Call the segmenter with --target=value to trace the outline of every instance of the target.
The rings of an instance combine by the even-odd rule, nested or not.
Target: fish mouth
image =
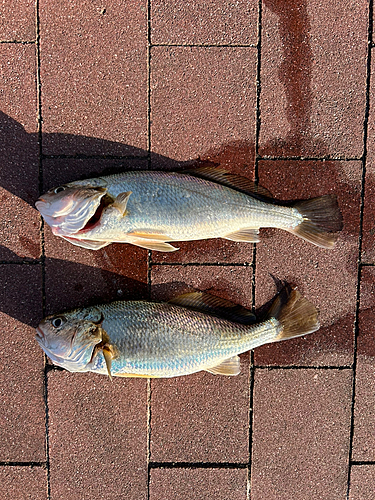
[[[45,336],[43,332],[40,328],[41,327],[37,327],[36,329],[36,333],[35,338],[39,344],[45,345]]]

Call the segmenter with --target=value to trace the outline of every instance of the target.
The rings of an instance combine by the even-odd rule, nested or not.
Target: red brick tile
[[[178,161],[192,160],[205,155],[208,151],[222,146],[235,140],[249,141],[254,145],[256,90],[255,84],[256,68],[256,49],[250,48],[154,47],[152,51],[151,58],[152,139],[151,146],[152,151],[172,158]]]
[[[289,2],[282,0],[265,0],[262,13],[261,112],[260,151],[262,155],[288,156],[292,155],[346,157],[360,157],[363,152],[363,122],[365,110],[367,37],[368,4],[364,2],[337,4],[334,0],[324,1],[320,0]]]
[[[0,101],[0,132],[1,136],[0,155],[0,199],[2,207],[0,218],[0,261],[10,261],[30,258],[34,259],[40,256],[39,226],[40,222],[39,216],[33,205],[38,195],[38,160],[37,121],[35,50],[34,46],[7,44],[2,44],[0,48],[1,61],[0,66],[0,84],[1,88]]]
[[[94,159],[63,159],[56,158],[44,160],[43,165],[44,189],[45,191],[62,184],[79,180],[114,174],[130,170],[147,170],[148,164],[147,159],[136,158],[119,160],[121,159],[112,160],[92,158]]]
[[[246,307],[251,308],[252,302],[252,269],[244,266],[202,266],[156,265],[152,267],[151,276],[152,289],[151,294],[153,300],[167,300],[187,292],[197,290],[206,291],[217,295]]]
[[[372,61],[370,86],[370,107],[368,129],[367,152],[365,190],[363,229],[362,252],[362,262],[375,263],[375,251],[374,247],[375,237],[375,226],[374,222],[375,204],[375,141],[374,137],[375,133],[375,119],[373,107],[375,96],[375,85],[373,76],[374,74],[375,62]]]
[[[156,469],[151,471],[150,484],[150,500],[173,500],[183,498],[187,500],[199,498],[201,500],[246,500],[247,496],[247,470],[230,469]]]
[[[41,268],[37,265],[26,265],[9,264],[0,266],[1,283],[0,292],[0,317],[2,328],[2,340],[0,348],[0,399],[2,403],[0,429],[0,461],[22,462],[27,461],[45,461],[45,408],[43,395],[44,387],[44,356],[34,339],[35,332],[34,328],[40,320],[42,315],[42,287]]]
[[[297,285],[300,291],[317,306],[320,312],[321,330],[307,337],[262,347],[255,352],[255,363],[261,365],[350,365],[353,360],[353,333],[356,302],[357,265],[361,167],[360,162],[261,161],[259,166],[260,184],[271,190],[277,198],[287,200],[310,198],[326,194],[336,194],[344,219],[344,226],[334,250],[321,249],[281,230],[267,230],[261,233],[261,243],[258,244],[256,266],[256,302],[258,307],[270,300],[276,291],[275,283],[284,281]]]
[[[104,498],[108,500],[122,498],[142,500],[146,499],[147,481],[147,395],[145,380],[127,379],[110,381],[107,377],[95,374],[82,374],[57,371],[49,373],[48,379],[50,450],[50,472],[51,500],[55,500],[63,498],[67,500],[86,499],[94,500]]]
[[[151,38],[153,44],[233,44],[257,44],[258,3],[254,0],[249,1],[241,0],[235,3],[228,0],[221,1],[213,0],[203,3],[198,1],[194,1],[182,4],[176,0],[161,1],[153,0],[151,4],[151,13],[152,25]]]
[[[246,461],[248,457],[249,370],[248,357],[247,353],[241,357],[241,374],[237,377],[216,376],[203,372],[186,377],[152,381],[152,421],[151,460],[156,461]],[[178,266],[156,266],[152,270],[152,299],[164,300],[194,289],[205,290],[249,307],[251,303],[251,269],[242,267]]]
[[[292,498],[296,500],[317,499],[322,500],[345,499],[346,490],[351,412],[351,370],[257,370],[255,374],[252,473],[251,491],[253,500],[288,500]]]
[[[357,348],[357,359],[356,382],[353,451],[353,459],[360,461],[375,461],[375,438],[374,434],[375,418],[375,396],[374,392],[375,376],[375,351],[373,329],[375,318],[375,313],[373,308],[375,289],[375,267],[363,268],[361,282],[361,309],[359,319],[359,332]]]
[[[42,467],[37,467],[1,466],[0,469],[0,492],[2,500],[25,500],[29,499],[38,500],[47,500],[47,481],[46,472]]]
[[[105,301],[128,299],[147,298],[147,250],[125,244],[113,244],[98,251],[88,250],[75,246],[52,234],[48,226],[45,231],[46,267],[46,283],[47,313],[54,313],[67,309],[95,304]]]
[[[349,495],[349,500],[373,500],[374,496],[375,472],[375,465],[360,465],[358,466],[353,466],[351,472],[350,490]]]
[[[36,37],[36,23],[35,0],[8,0],[0,5],[0,41],[33,41]]]
[[[56,4],[52,9],[49,1],[41,0],[40,5],[41,37],[41,66],[43,117],[43,130],[47,135],[43,142],[44,154],[113,154],[120,155],[137,154],[133,146],[145,148],[147,144],[147,17],[146,1],[116,1],[111,0],[104,5],[99,0]],[[90,141],[83,136],[95,137],[97,141]]]

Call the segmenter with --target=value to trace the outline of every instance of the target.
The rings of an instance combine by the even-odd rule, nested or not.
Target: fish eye
[[[60,186],[56,188],[52,191],[56,194],[65,190],[66,189],[65,186]]]
[[[51,322],[53,326],[53,327],[58,328],[66,321],[65,318],[61,317],[55,317]]]

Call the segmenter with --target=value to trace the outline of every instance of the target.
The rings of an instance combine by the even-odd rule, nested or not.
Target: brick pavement
[[[9,0],[0,7],[0,200],[0,313],[2,328],[0,384],[0,498],[13,500],[104,499],[170,500],[178,498],[272,500],[369,500],[375,498],[375,351],[373,335],[375,276],[374,226],[375,86],[372,22],[373,1],[289,0],[206,1],[140,0],[61,2]],[[131,169],[173,169],[200,159],[214,162],[257,181],[284,201],[336,192],[344,217],[344,229],[334,250],[328,253],[278,230],[261,231],[261,242],[255,246],[220,240],[182,243],[178,253],[163,254],[116,243],[95,253],[57,239],[44,227],[33,204],[40,193],[62,182]],[[204,373],[170,380],[110,380],[93,374],[71,374],[52,367],[34,340],[34,328],[45,314],[77,306],[122,298],[166,299],[192,288],[209,291],[256,309],[269,301],[284,281],[293,282],[320,309],[322,330],[308,337],[265,347],[241,356],[241,376],[229,379]]]

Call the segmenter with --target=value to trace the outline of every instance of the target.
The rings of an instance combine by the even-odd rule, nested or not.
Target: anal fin
[[[245,228],[227,235],[223,236],[223,238],[228,240],[242,242],[249,242],[256,243],[260,241],[259,236],[259,229],[257,228]]]
[[[240,360],[239,356],[234,356],[225,360],[217,366],[210,368],[204,370],[208,372],[216,375],[237,376],[240,372]]]

